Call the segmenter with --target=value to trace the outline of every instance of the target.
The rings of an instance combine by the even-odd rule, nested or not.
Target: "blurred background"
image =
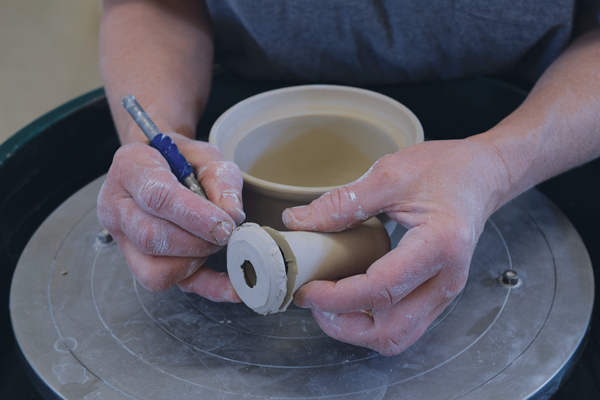
[[[69,100],[102,85],[99,72],[98,35],[101,14],[101,0],[0,0],[0,144],[33,120]]]

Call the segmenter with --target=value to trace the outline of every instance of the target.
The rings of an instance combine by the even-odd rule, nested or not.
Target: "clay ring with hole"
[[[237,293],[245,304],[257,312],[263,314],[278,312],[286,297],[287,287],[287,281],[285,263],[280,248],[272,237],[258,225],[253,223],[247,223],[237,229],[229,243],[227,251],[227,266],[229,277]]]

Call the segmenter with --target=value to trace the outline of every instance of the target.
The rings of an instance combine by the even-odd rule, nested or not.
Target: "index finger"
[[[242,205],[242,194],[243,178],[238,166],[234,163],[226,160],[216,146],[205,142],[191,141],[193,142],[184,142],[181,147],[189,162],[197,168],[196,171],[199,181],[205,190],[210,201],[228,213],[235,222],[239,225],[245,218]]]

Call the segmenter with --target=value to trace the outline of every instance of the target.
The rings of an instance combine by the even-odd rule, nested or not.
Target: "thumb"
[[[364,176],[349,184],[329,191],[308,205],[286,209],[283,213],[282,218],[287,228],[291,230],[302,230],[328,232],[338,232],[356,226],[382,211],[385,207],[389,195],[382,189],[385,185],[376,163]]]

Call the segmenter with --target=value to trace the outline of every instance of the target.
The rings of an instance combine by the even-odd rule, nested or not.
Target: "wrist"
[[[531,157],[535,152],[528,147],[529,143],[517,134],[515,129],[508,129],[499,125],[486,132],[467,138],[467,141],[477,146],[487,161],[483,167],[491,185],[491,189],[494,194],[494,211],[526,190],[537,184],[531,173],[531,168],[533,161]]]

